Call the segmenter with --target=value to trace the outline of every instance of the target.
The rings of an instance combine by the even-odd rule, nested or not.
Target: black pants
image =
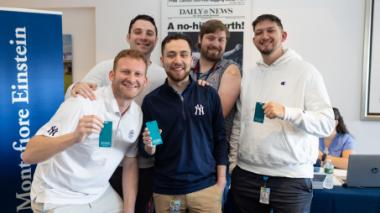
[[[152,195],[153,195],[153,175],[154,169],[152,166],[151,168],[141,169],[140,167],[139,172],[138,190],[135,207],[135,212],[138,213],[150,213],[154,212],[154,207]],[[111,185],[120,196],[122,198],[123,198],[122,187],[122,167],[118,167],[112,176],[110,180]]]
[[[310,207],[313,194],[312,193],[312,182],[310,178],[297,178],[275,177],[269,177],[266,183],[266,187],[270,188],[270,193],[269,204],[263,204],[259,202],[261,186],[264,186],[264,181],[263,176],[250,172],[244,170],[236,166],[232,174],[231,193],[236,206],[238,208],[237,212],[246,213],[260,212],[265,213],[273,211],[275,213],[306,213],[310,212]]]
[[[118,166],[117,168],[111,177],[109,181],[114,190],[118,193],[121,198],[123,198],[122,183],[122,167]]]
[[[143,168],[145,169],[140,168],[139,171],[139,175],[138,190],[135,208],[135,212],[138,213],[152,213],[154,212],[153,193],[153,188],[154,184],[153,179],[154,171],[154,167],[150,167],[152,168]]]

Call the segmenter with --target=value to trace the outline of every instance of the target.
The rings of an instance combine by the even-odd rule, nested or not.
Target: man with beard
[[[145,15],[137,15],[130,23],[126,39],[130,46],[130,48],[138,50],[143,53],[149,63],[147,74],[148,84],[142,93],[136,99],[137,104],[141,105],[142,101],[146,94],[147,94],[164,82],[166,76],[163,68],[151,61],[150,57],[153,50],[156,45],[157,39],[157,28],[154,20],[151,16]],[[86,98],[94,99],[96,98],[93,91],[97,86],[102,86],[109,85],[108,73],[112,68],[112,60],[106,60],[96,65],[81,81],[76,83],[68,89],[67,96],[73,96],[80,95]],[[139,187],[136,205],[136,212],[143,213],[149,213],[153,212],[152,198],[153,182],[153,169],[154,159],[139,158]],[[120,166],[110,180],[112,185],[118,193],[122,196],[122,182],[121,177],[122,169]]]
[[[219,20],[211,19],[202,24],[198,39],[198,45],[200,49],[200,56],[199,60],[194,60],[193,62],[194,66],[191,71],[191,76],[196,80],[202,80],[207,81],[216,91],[217,89],[220,98],[223,111],[223,115],[225,119],[226,138],[228,142],[231,134],[232,125],[236,110],[236,102],[240,94],[241,72],[238,65],[233,60],[223,59],[223,56],[230,34],[227,27]],[[236,164],[236,156],[229,155],[230,167],[231,171]],[[237,147],[233,145],[232,150],[237,149]],[[236,153],[236,151],[232,151],[231,154]]]
[[[232,174],[231,193],[238,208],[242,213],[255,212],[283,212],[300,213],[309,212],[312,198],[312,188],[311,179],[313,175],[313,165],[318,156],[318,138],[327,136],[331,133],[335,126],[334,116],[328,95],[322,77],[315,67],[301,58],[295,51],[283,47],[283,43],[286,39],[287,35],[279,18],[270,14],[265,14],[258,17],[252,24],[254,33],[253,42],[261,54],[263,60],[258,62],[255,68],[245,73],[242,84],[240,97],[241,101],[241,122],[237,127],[241,127],[237,165]]]
[[[199,86],[189,75],[192,58],[191,47],[191,40],[183,34],[170,34],[162,41],[161,52],[161,62],[167,74],[167,79],[164,84],[146,96],[142,105],[144,117],[144,122],[156,120],[161,131],[163,144],[156,147],[152,145],[152,141],[147,128],[143,133],[143,139],[139,145],[147,154],[155,157],[154,184],[154,201],[157,213],[173,211],[204,212],[214,213],[221,212],[221,199],[226,180],[227,146],[225,135],[223,114],[219,97],[214,88]]]
[[[41,127],[34,137],[30,139],[22,158],[25,163],[38,163],[33,180],[31,192],[31,203],[34,213],[51,212],[89,213],[94,212],[118,212],[133,213],[137,191],[138,174],[137,159],[137,141],[142,123],[142,113],[140,108],[133,100],[143,89],[147,81],[146,77],[147,61],[143,54],[136,50],[123,50],[115,58],[113,68],[109,75],[111,85],[99,88],[95,92],[97,100],[90,100],[82,97],[70,98],[65,101],[48,123]],[[123,182],[124,204],[117,193],[113,190],[108,181],[114,171],[121,162],[124,167],[123,174]],[[107,125],[106,141],[102,139],[102,133]],[[106,142],[105,147],[102,147],[102,141]]]

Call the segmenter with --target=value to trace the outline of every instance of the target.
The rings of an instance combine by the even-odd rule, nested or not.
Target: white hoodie
[[[300,178],[313,178],[313,164],[316,160],[318,155],[318,137],[325,137],[329,135],[335,126],[334,116],[328,95],[322,78],[318,71],[310,64],[302,60],[300,56],[291,49],[287,49],[284,54],[271,65],[267,65],[262,62],[258,62],[256,67],[251,71],[244,73],[241,90],[241,133],[239,141],[238,166],[245,170],[259,174],[273,176]],[[253,122],[256,102],[267,102],[270,101],[277,102],[285,106],[285,114],[284,119],[269,119],[265,117],[264,123]]]

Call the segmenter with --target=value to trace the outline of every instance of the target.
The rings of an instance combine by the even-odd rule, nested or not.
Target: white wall
[[[73,82],[78,81],[84,77],[85,73],[94,66],[95,62],[95,29],[95,9],[92,7],[83,7],[79,8],[50,8],[48,10],[61,11],[63,15],[62,20],[62,30],[64,34],[72,34],[73,54]]]
[[[334,106],[338,107],[343,115],[349,129],[357,140],[356,153],[380,153],[380,141],[375,139],[376,131],[380,131],[380,122],[360,121],[362,59],[364,24],[364,0],[358,0],[261,0],[252,0],[252,20],[258,15],[265,13],[274,13],[282,19],[285,29],[289,33],[286,45],[296,50],[307,60],[316,66],[322,74],[325,80],[329,94]],[[36,0],[32,2],[28,0],[13,1],[9,0],[0,0],[0,6],[20,6],[32,8],[55,7],[65,8],[78,7],[95,7],[96,44],[95,55],[97,61],[113,57],[120,49],[128,47],[125,41],[125,37],[130,19],[140,13],[150,14],[155,17],[158,26],[160,26],[160,0],[111,0],[107,1],[101,0],[83,0],[79,1],[69,0]],[[245,53],[245,57],[252,58],[254,62],[259,56],[251,43],[246,42],[245,50],[251,49]],[[158,62],[159,54],[159,47],[157,47],[152,55],[153,60]],[[252,35],[251,29],[247,28],[246,34]]]

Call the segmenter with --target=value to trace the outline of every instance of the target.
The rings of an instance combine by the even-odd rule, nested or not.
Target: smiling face
[[[191,48],[188,42],[182,39],[176,39],[170,41],[166,43],[162,52],[161,61],[164,68],[168,76],[168,79],[172,81],[177,83],[179,82],[186,81],[189,75],[192,60],[191,53]]]
[[[217,32],[204,34],[202,38],[199,38],[201,57],[202,57],[209,61],[217,61],[221,59],[225,51],[226,46],[227,42],[227,37],[226,32],[221,30],[220,30],[215,31]]]
[[[134,22],[132,27],[131,28],[130,33],[128,33],[127,39],[130,45],[130,48],[139,50],[140,52],[149,57],[155,46],[157,41],[157,36],[154,25],[150,22],[146,20],[136,20],[138,21]]]
[[[146,72],[147,67],[145,62],[142,59],[129,57],[130,56],[126,56],[121,58],[117,61],[117,65],[115,69],[110,72],[110,79],[112,82],[112,87],[115,98],[121,100],[129,100],[134,98],[140,93],[147,83]]]
[[[280,52],[282,48],[282,44],[286,39],[287,35],[275,22],[268,20],[264,20],[260,22],[255,26],[254,33],[253,42],[262,55],[267,56],[271,55],[274,53]]]

